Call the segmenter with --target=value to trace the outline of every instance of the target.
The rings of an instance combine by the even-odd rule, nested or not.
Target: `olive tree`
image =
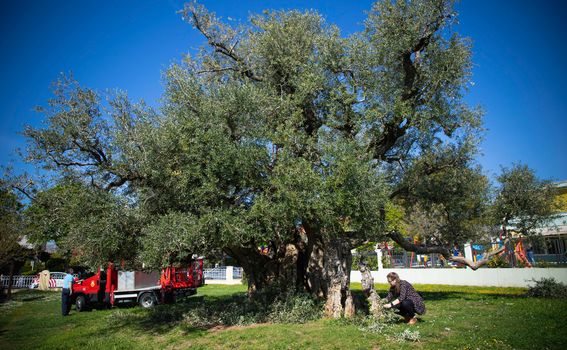
[[[451,243],[471,236],[482,221],[487,182],[473,162],[481,126],[480,110],[467,106],[461,99],[471,80],[471,42],[451,30],[456,17],[451,0],[423,0],[419,1],[382,1],[373,5],[362,32],[346,37],[314,11],[269,11],[251,17],[248,24],[232,28],[199,4],[189,3],[180,12],[184,19],[203,35],[205,43],[199,52],[164,72],[165,90],[162,106],[157,112],[118,93],[105,101],[94,91],[65,78],[56,83],[54,97],[42,111],[46,117],[47,127],[25,129],[30,142],[29,158],[56,172],[57,176],[73,181],[45,197],[56,196],[60,190],[82,193],[61,198],[73,225],[58,225],[65,229],[61,237],[79,237],[84,230],[95,237],[100,258],[124,254],[129,258],[156,267],[189,258],[192,253],[222,250],[237,260],[245,270],[250,293],[274,284],[307,292],[326,301],[325,310],[329,316],[353,315],[354,309],[349,284],[353,248],[369,241],[393,239],[410,251],[438,252],[449,257]],[[435,232],[428,233],[434,246],[422,247],[410,243],[390,220],[392,207],[411,211],[417,207],[429,214],[442,213]],[[88,213],[85,225],[77,225],[83,206]],[[269,248],[267,253],[257,248],[265,243]],[[118,242],[130,242],[119,249]],[[43,208],[57,202],[46,201]]]

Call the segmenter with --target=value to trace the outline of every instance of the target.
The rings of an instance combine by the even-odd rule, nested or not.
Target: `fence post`
[[[379,248],[378,247],[375,251],[377,255],[378,263],[378,271],[383,270],[383,264],[382,259],[383,253],[381,249]]]
[[[225,277],[227,282],[229,282],[229,283],[233,281],[233,266],[226,266],[226,275]]]
[[[466,242],[468,243],[465,243],[464,248],[465,258],[471,260],[469,261],[474,261],[473,257],[472,250],[470,242]]]

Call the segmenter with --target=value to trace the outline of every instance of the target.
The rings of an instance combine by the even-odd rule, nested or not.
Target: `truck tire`
[[[154,307],[157,303],[157,300],[154,293],[147,292],[142,294],[139,298],[139,303],[141,307],[146,308],[150,308]]]
[[[86,299],[84,295],[80,295],[76,297],[75,305],[78,312],[88,311],[90,309],[87,303]]]

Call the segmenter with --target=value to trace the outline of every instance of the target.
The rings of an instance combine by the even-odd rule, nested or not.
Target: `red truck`
[[[113,263],[110,263],[105,271],[99,268],[96,274],[86,279],[75,281],[72,286],[71,300],[79,312],[89,310],[94,307],[111,307],[123,303],[139,303],[143,308],[148,308],[160,303],[172,302],[181,295],[191,295],[196,293],[196,288],[204,285],[203,268],[203,259],[195,259],[186,267],[169,267],[162,269],[161,274],[157,272],[129,271],[117,270]]]

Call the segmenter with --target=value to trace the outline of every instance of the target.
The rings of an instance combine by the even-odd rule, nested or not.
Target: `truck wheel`
[[[139,304],[144,308],[149,308],[153,307],[157,304],[157,300],[154,294],[152,293],[143,293],[139,299]]]
[[[88,311],[89,309],[88,305],[87,304],[86,299],[84,295],[78,295],[76,299],[75,305],[78,312]]]

